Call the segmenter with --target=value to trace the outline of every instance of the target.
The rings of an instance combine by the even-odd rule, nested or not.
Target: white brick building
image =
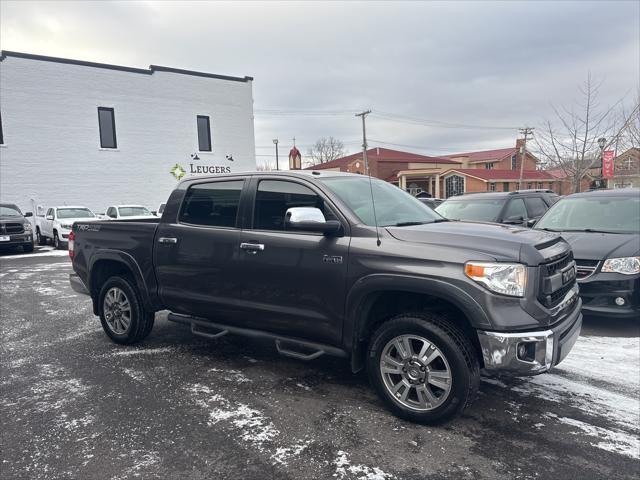
[[[0,198],[2,202],[16,203],[24,210],[32,210],[35,205],[85,205],[101,213],[110,204],[142,204],[154,209],[167,198],[177,181],[169,171],[178,163],[186,172],[216,173],[252,170],[256,168],[251,77],[232,77],[153,66],[147,70],[3,51],[0,55]]]

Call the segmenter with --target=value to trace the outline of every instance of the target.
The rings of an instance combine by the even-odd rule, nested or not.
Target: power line
[[[469,129],[496,130],[517,130],[518,127],[470,124],[456,123],[430,119],[426,119],[376,110],[372,115],[379,118],[397,122],[431,127],[436,128]]]

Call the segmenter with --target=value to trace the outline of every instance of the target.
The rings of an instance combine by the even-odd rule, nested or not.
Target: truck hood
[[[568,251],[568,246],[558,251],[559,243],[565,244],[557,233],[504,225],[476,222],[449,221],[422,225],[401,227],[387,227],[387,231],[395,238],[399,240],[413,243],[439,245],[462,249],[467,252],[474,251],[495,257],[498,261],[517,261],[532,265],[536,265],[548,257]],[[553,254],[545,255],[541,251],[555,245]]]
[[[607,258],[614,258],[636,256],[640,250],[640,234],[619,234],[586,232],[559,232],[562,236],[571,246],[574,253],[574,258],[578,259],[593,260],[603,260]]]
[[[10,216],[6,215],[4,216],[0,216],[0,222],[23,223],[28,223],[28,222],[24,217],[20,216]]]

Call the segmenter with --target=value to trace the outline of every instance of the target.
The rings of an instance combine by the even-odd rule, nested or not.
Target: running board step
[[[344,357],[348,356],[344,350],[335,347],[278,335],[263,331],[232,326],[215,323],[205,319],[179,314],[169,313],[168,320],[190,326],[193,334],[205,337],[211,339],[216,339],[221,337],[230,333],[245,336],[270,339],[275,341],[276,349],[281,355],[305,361],[309,361],[317,358],[325,354],[333,356]]]

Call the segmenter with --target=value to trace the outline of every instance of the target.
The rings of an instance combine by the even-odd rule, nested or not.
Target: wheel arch
[[[428,310],[446,313],[470,338],[474,345],[479,349],[479,344],[474,331],[478,328],[489,328],[491,323],[481,306],[468,294],[458,287],[442,280],[400,275],[377,274],[362,279],[354,285],[347,298],[345,327],[343,333],[344,346],[351,352],[351,367],[355,373],[363,368],[367,345],[374,330],[387,319],[397,314]],[[480,350],[478,354],[481,360]]]
[[[113,276],[127,276],[133,280],[134,284],[138,291],[144,307],[150,311],[156,311],[153,307],[145,281],[140,268],[135,259],[125,252],[109,250],[99,252],[94,255],[90,263],[89,268],[88,288],[93,302],[93,308],[94,314],[98,315],[98,297],[102,286],[107,279]]]

